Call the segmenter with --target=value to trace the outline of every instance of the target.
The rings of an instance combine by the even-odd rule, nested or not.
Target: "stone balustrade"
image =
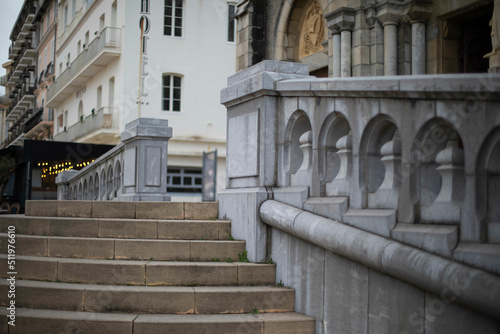
[[[472,253],[462,251],[461,245],[491,246],[500,247],[500,211],[497,207],[500,202],[499,180],[500,166],[500,76],[491,74],[445,75],[320,79],[308,76],[307,66],[291,63],[265,61],[230,78],[228,88],[222,91],[222,101],[228,108],[228,190],[218,195],[223,209],[226,194],[251,192],[266,195],[272,193],[275,199],[303,209],[311,199],[320,198],[319,204],[309,205],[310,210],[341,221],[346,214],[345,222],[387,237],[393,237],[401,224],[411,224],[416,232],[397,237],[415,246],[462,261],[474,262]],[[458,241],[444,252],[439,241],[442,236],[451,234]],[[264,254],[256,248],[255,260],[262,260]],[[257,223],[255,234],[256,241],[261,232]],[[495,263],[495,271],[500,273],[498,258]],[[371,214],[376,218],[368,223]]]
[[[498,303],[500,284],[500,115],[500,74],[394,76],[351,78],[319,78],[308,76],[307,64],[264,61],[229,78],[227,87],[221,93],[221,101],[227,108],[227,189],[218,194],[220,216],[232,219],[232,237],[245,240],[250,261],[266,261],[271,257],[277,264],[277,280],[296,289],[297,310],[317,319],[317,333],[336,332],[450,332],[464,333],[477,330],[494,334],[498,329]],[[435,315],[434,303],[440,303],[440,313]],[[422,315],[422,322],[414,322],[416,314]]]
[[[121,135],[122,142],[111,150],[81,170],[77,171],[71,170],[60,173],[56,179],[58,190],[58,200],[109,200],[132,201],[169,201],[171,197],[167,196],[167,171],[168,141],[172,135],[172,128],[168,126],[168,120],[140,118],[125,125],[125,130]]]

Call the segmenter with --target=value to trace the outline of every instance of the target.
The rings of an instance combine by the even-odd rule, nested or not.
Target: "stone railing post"
[[[57,189],[57,200],[68,200],[71,198],[68,198],[69,194],[69,180],[79,173],[79,171],[73,170],[68,170],[62,172],[58,174],[55,181],[56,181]]]
[[[352,61],[352,30],[354,26],[355,18],[355,10],[351,8],[342,7],[326,15],[327,24],[334,34],[339,28],[340,30],[340,77],[351,77],[352,73],[351,67]],[[334,36],[334,60],[335,56],[335,34]]]
[[[232,236],[246,241],[249,260],[258,262],[266,260],[266,250],[268,238],[266,225],[261,221],[259,211],[260,205],[272,196],[270,189],[278,183],[278,158],[283,150],[283,144],[278,141],[284,137],[283,128],[279,126],[279,98],[275,88],[278,81],[289,79],[301,79],[308,78],[309,71],[307,64],[291,63],[265,60],[228,78],[228,87],[221,92],[221,102],[227,107],[227,138],[226,189],[217,194],[219,205],[219,217],[232,219]]]
[[[125,131],[122,132],[121,138],[124,145],[123,172],[123,184],[122,191],[118,196],[118,200],[125,201],[169,201],[171,197],[167,195],[167,171],[168,141],[172,136],[172,128],[168,126],[168,121],[160,119],[140,118],[125,125]]]
[[[421,212],[421,219],[426,222],[453,223],[459,223],[461,219],[461,205],[464,193],[464,153],[462,149],[458,147],[458,142],[455,140],[449,140],[447,147],[436,156],[436,162],[440,165],[437,169],[441,175],[442,179],[440,192],[434,202],[428,206],[422,207]]]
[[[393,209],[398,209],[399,191],[401,183],[401,143],[399,135],[397,131],[392,140],[383,145],[380,152],[382,156],[381,160],[385,167],[385,172],[384,179],[381,185],[374,194],[375,198],[375,203],[369,203],[369,207]]]
[[[349,196],[350,190],[350,181],[352,170],[352,135],[350,134],[340,138],[336,143],[337,153],[340,159],[340,166],[339,170],[337,174],[332,182],[326,184],[325,188],[327,196]]]
[[[291,175],[291,186],[310,186],[312,183],[311,177],[312,177],[313,148],[312,141],[312,131],[308,131],[301,135],[299,140],[300,144],[300,148],[302,151],[303,158],[302,163],[300,167],[297,172]],[[293,160],[300,157],[292,157]]]

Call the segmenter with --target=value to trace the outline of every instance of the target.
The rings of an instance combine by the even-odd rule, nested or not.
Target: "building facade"
[[[115,145],[120,142],[120,136],[125,124],[139,117],[167,119],[174,132],[169,144],[169,159],[170,189],[175,192],[201,191],[201,176],[202,152],[217,149],[219,158],[219,171],[223,176],[225,168],[225,112],[218,99],[220,89],[224,87],[226,78],[235,71],[235,32],[234,19],[231,15],[237,6],[226,1],[192,1],[188,0],[162,1],[90,1],[74,0],[58,2],[58,22],[56,47],[55,82],[49,89],[45,101],[46,107],[54,109],[54,140]]]
[[[483,1],[469,0],[447,1],[417,0],[390,1],[352,0],[340,1],[324,0],[272,1],[272,2],[246,0],[238,3],[238,30],[239,42],[237,66],[238,70],[244,69],[264,59],[300,62],[308,65],[312,75],[337,77],[460,73],[498,71],[499,65],[497,52],[498,46],[498,5],[492,0]]]
[[[34,113],[36,107],[35,96],[35,84],[36,76],[35,72],[36,64],[36,26],[34,22],[36,11],[35,1],[31,0],[26,0],[23,5],[10,35],[12,43],[8,51],[8,58],[13,62],[4,64],[7,73],[2,79],[2,85],[6,87],[7,97],[10,101],[10,105],[6,111],[5,119],[5,123],[8,128],[8,134],[3,143],[4,147],[11,145],[21,145],[24,137],[25,123],[30,120]]]

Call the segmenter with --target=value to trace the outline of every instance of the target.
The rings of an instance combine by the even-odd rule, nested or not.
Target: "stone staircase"
[[[9,225],[15,227],[15,298],[8,298],[10,284],[5,278],[0,281],[1,333],[97,333],[116,334],[135,333],[315,333],[315,319],[294,312],[294,290],[275,285],[275,265],[271,263],[256,264],[247,262],[244,242],[231,239],[231,221],[218,220],[218,203],[182,203],[62,201],[28,201],[25,215],[6,215],[0,217],[0,244],[2,251],[0,258],[0,277],[8,277],[13,270],[7,266],[7,250]],[[15,300],[15,326],[8,326],[7,307],[11,300]]]

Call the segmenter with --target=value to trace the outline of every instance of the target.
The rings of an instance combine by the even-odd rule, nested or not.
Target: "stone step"
[[[28,256],[43,256],[69,258],[108,259],[124,259],[168,261],[237,261],[245,249],[245,241],[240,241],[160,240],[128,239],[72,237],[16,235],[16,254]],[[3,254],[7,254],[8,233],[0,233],[0,249]]]
[[[16,307],[40,309],[75,311],[137,313],[176,314],[212,314],[247,313],[257,310],[261,312],[290,312],[294,310],[294,289],[270,286],[216,287],[167,287],[96,285],[46,282],[23,280],[17,280],[16,285]],[[0,283],[0,305],[5,306],[9,304],[8,293],[8,282],[3,279]]]
[[[348,207],[348,197],[342,197],[338,196],[336,197],[312,197],[308,198],[304,205],[304,209],[311,212],[324,217],[333,219],[338,221],[342,221],[343,216],[346,212]]]
[[[32,200],[26,202],[25,212],[27,216],[62,217],[106,218],[145,219],[182,219],[209,220],[218,218],[218,202],[130,202],[108,201],[62,201]]]
[[[70,259],[48,257],[16,256],[16,270],[18,279],[82,283],[103,284],[139,285],[202,286],[235,286],[258,285],[275,285],[275,264],[260,264],[241,262],[228,263],[224,262],[174,262],[152,261],[120,260]],[[7,255],[1,254],[0,259],[0,276],[5,277],[9,271],[7,267]]]
[[[3,333],[15,334],[78,333],[134,334],[168,333],[173,334],[200,333],[210,334],[215,333],[280,334],[313,334],[315,330],[315,319],[295,313],[233,314],[201,315],[129,314],[120,314],[45,310],[16,308],[16,326],[7,328],[6,308],[0,308],[0,327]]]
[[[391,237],[391,230],[395,227],[396,221],[396,211],[389,209],[351,209],[353,208],[347,210],[343,217],[343,222],[347,224],[358,228],[367,231],[386,237]]]
[[[226,220],[165,220],[143,219],[117,219],[95,218],[36,217],[20,215],[3,215],[0,220],[0,232],[7,232],[9,226],[14,226],[17,234],[55,236],[82,237],[98,237],[144,239],[170,239],[193,240],[228,240],[231,235],[231,222]]]
[[[442,225],[418,224],[407,224],[399,223],[391,232],[392,238],[399,241],[428,251],[433,253],[447,257],[451,257],[453,250],[457,245],[458,241],[458,226]]]

